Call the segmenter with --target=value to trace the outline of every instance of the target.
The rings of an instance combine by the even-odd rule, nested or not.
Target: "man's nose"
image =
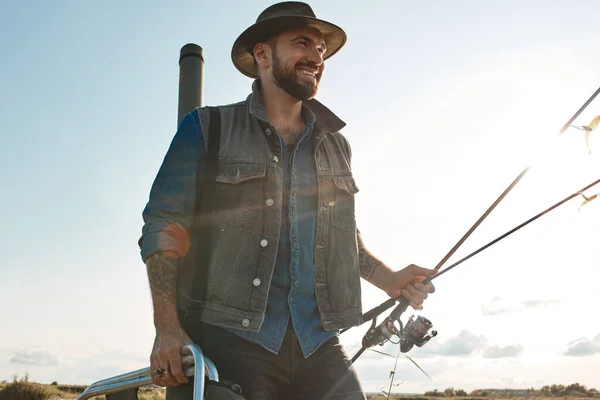
[[[315,47],[310,51],[308,57],[308,61],[319,67],[323,64],[324,58],[323,60],[323,55],[320,50]]]

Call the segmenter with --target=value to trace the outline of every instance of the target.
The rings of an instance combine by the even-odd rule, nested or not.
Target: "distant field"
[[[598,398],[584,397],[524,397],[496,397],[498,396],[490,397],[425,397],[416,395],[414,396],[395,396],[391,395],[390,400],[555,400],[559,399],[564,400],[570,399],[575,400],[598,400]],[[367,396],[367,399],[372,400],[387,400],[386,396],[380,395],[375,396]]]
[[[78,385],[68,385],[54,384],[50,385],[31,382],[26,378],[12,382],[0,382],[0,400],[24,399],[25,400],[69,400],[74,399],[85,390],[86,386]],[[390,400],[555,400],[559,399],[564,400],[598,400],[599,396],[591,397],[563,396],[548,396],[544,397],[534,396],[522,396],[496,395],[488,397],[468,396],[446,397],[441,396],[431,397],[421,395],[407,396],[395,396],[391,395]],[[140,388],[138,394],[139,400],[165,400],[165,392],[164,388],[150,386]],[[386,396],[370,394],[366,397],[370,400],[386,400]],[[99,400],[105,399],[104,396],[98,396],[92,399]],[[12,391],[10,395],[8,389]]]
[[[0,400],[10,400],[23,398],[25,400],[68,400],[75,399],[85,390],[87,386],[79,385],[49,385],[26,381],[20,381],[15,387],[15,383],[0,382]],[[138,396],[139,400],[165,400],[165,392],[164,388],[154,387],[141,387],[138,392]],[[11,394],[3,395],[3,389],[12,384],[14,390]],[[90,399],[97,400],[104,400],[106,396],[97,396]],[[16,397],[20,395],[24,397]]]

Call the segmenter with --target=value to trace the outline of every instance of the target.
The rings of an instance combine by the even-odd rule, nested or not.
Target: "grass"
[[[13,377],[13,382],[0,382],[0,400],[68,400],[75,399],[88,387],[84,385],[61,385],[54,383],[49,385],[31,382],[26,374],[23,378]],[[139,387],[138,396],[138,400],[165,400],[165,389],[155,386]],[[90,398],[94,400],[105,400],[105,395]]]
[[[45,400],[54,398],[56,393],[47,386],[42,384],[29,382],[28,375],[20,379],[16,376],[13,378],[13,382],[3,384],[3,385],[0,391],[0,400]]]
[[[420,395],[402,395],[400,396],[392,394],[388,400],[559,400],[598,400],[598,397],[572,396],[520,396],[508,395],[502,396],[498,395],[486,396],[466,396],[446,397],[440,396],[432,397]],[[388,398],[382,394],[376,395],[368,394],[366,399],[373,400],[385,400]]]
[[[85,390],[86,386],[80,385],[60,385],[55,382],[49,385],[31,382],[26,374],[23,378],[13,377],[13,382],[0,382],[0,400],[67,400],[74,399]],[[507,395],[479,396],[463,396],[451,397],[437,396],[433,397],[421,395],[407,396],[391,396],[389,400],[555,400],[559,399],[566,400],[588,400],[597,399],[600,397],[558,396],[517,396],[505,394]],[[152,385],[151,386],[141,387],[138,392],[138,400],[165,400],[165,389]],[[366,399],[373,400],[385,400],[388,398],[383,395],[375,395],[369,394]],[[97,396],[92,399],[99,400],[104,400],[106,396]]]

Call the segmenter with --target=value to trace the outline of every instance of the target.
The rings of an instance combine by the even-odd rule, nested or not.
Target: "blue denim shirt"
[[[273,353],[278,353],[288,324],[291,320],[305,357],[309,356],[325,341],[338,333],[322,329],[314,291],[315,277],[314,250],[317,210],[317,180],[313,154],[313,129],[315,118],[313,113],[306,109],[307,129],[299,140],[292,154],[288,154],[282,139],[281,144],[284,167],[284,215],[290,215],[282,220],[280,240],[274,272],[272,279],[264,322],[259,332],[229,330],[241,337],[258,344]],[[167,211],[171,216],[176,215],[183,226],[189,226],[193,217],[196,167],[206,161],[198,158],[198,146],[204,146],[204,138],[198,118],[198,114],[194,112],[184,119],[171,144],[169,154],[164,160],[152,189],[151,199],[161,199],[168,204]],[[173,242],[165,242],[165,236],[149,235],[140,241],[142,258],[146,259],[152,253],[163,250],[177,250],[180,244]],[[162,215],[160,211],[161,203],[150,201],[143,213],[147,229],[154,225],[153,216]],[[168,186],[161,182],[172,182]]]
[[[292,153],[287,152],[284,140],[280,137],[283,159],[284,172],[283,215],[290,216],[282,219],[280,240],[266,310],[265,320],[260,332],[251,332],[232,329],[228,330],[246,339],[259,344],[273,353],[278,353],[283,340],[288,323],[292,323],[305,357],[310,356],[325,341],[337,333],[324,331],[321,323],[314,291],[315,274],[314,251],[318,198],[317,178],[313,155],[313,128],[315,120],[314,114],[306,111],[305,116],[307,129],[300,137]]]

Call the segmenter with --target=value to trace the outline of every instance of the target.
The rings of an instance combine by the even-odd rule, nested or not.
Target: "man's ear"
[[[269,68],[271,64],[271,50],[270,46],[266,43],[258,43],[254,46],[253,51],[254,56],[257,67],[265,69]]]

